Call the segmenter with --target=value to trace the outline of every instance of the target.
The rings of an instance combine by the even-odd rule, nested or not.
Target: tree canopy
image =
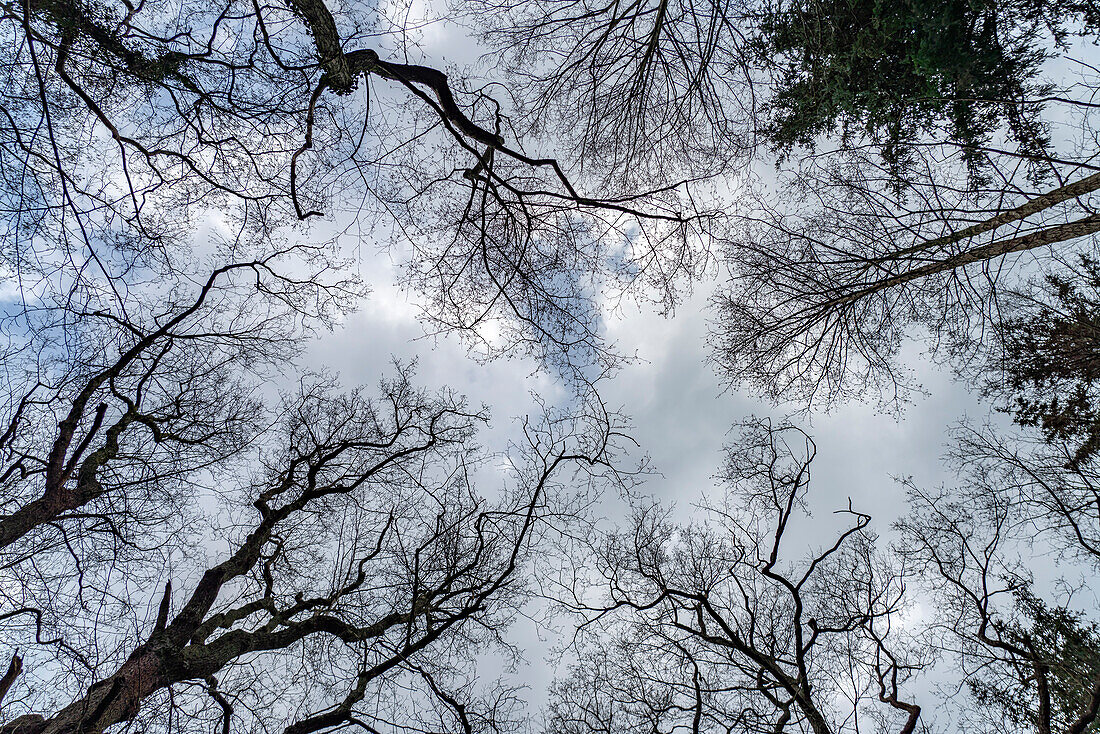
[[[1091,0],[940,0],[723,3],[717,0],[474,0],[431,9],[414,2],[30,0],[0,3],[0,219],[0,654],[0,734],[203,731],[508,734],[529,726],[554,734],[935,731],[938,711],[966,730],[1082,734],[1100,727],[1100,636],[1090,594],[1100,561],[1096,329],[1099,213],[1097,7]],[[709,291],[709,351],[722,383],[807,412],[855,399],[903,404],[913,386],[913,342],[1015,418],[1014,428],[964,421],[950,435],[951,482],[930,488],[901,468],[895,524],[877,522],[854,500],[817,492],[815,439],[792,420],[739,417],[712,487],[689,518],[644,494],[649,469],[626,414],[603,396],[630,360],[608,324],[626,310],[670,317],[694,289]],[[415,365],[398,354],[373,388],[348,384],[314,358],[315,336],[348,320],[386,280],[362,251],[385,249],[427,335],[457,338],[475,362],[511,357],[551,385],[523,418],[504,415],[509,441],[487,429],[493,409],[461,395],[463,364],[432,365],[444,384],[422,385]],[[543,655],[518,646],[509,628],[535,608],[565,629],[561,665],[540,717],[507,679],[490,680],[484,661]],[[482,60],[460,68],[443,60],[476,41]]]
[[[1040,156],[1050,149],[1048,122],[1042,118],[1044,97],[1054,90],[1039,79],[1039,65],[1084,28],[1095,25],[1097,8],[1087,2],[920,0],[893,3],[841,1],[779,4],[764,9],[754,42],[765,63],[777,62],[776,88],[765,104],[765,134],[779,150],[813,146],[818,137],[838,130],[844,137],[866,137],[876,145],[886,162],[903,176],[913,147],[929,136],[942,136],[962,148],[965,161],[980,167],[981,153],[996,133],[1005,133],[1022,154]]]

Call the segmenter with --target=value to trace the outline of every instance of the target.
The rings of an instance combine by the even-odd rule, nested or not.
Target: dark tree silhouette
[[[447,391],[433,395],[412,387],[407,374],[398,374],[373,400],[359,392],[339,393],[330,379],[308,378],[277,407],[278,425],[261,441],[259,459],[235,474],[221,465],[207,498],[221,503],[205,530],[219,540],[184,571],[167,566],[160,594],[152,580],[129,574],[123,586],[111,576],[124,568],[112,562],[104,573],[92,565],[67,587],[44,589],[41,599],[5,581],[1,621],[9,644],[20,647],[4,687],[11,696],[4,732],[96,732],[139,717],[145,725],[195,727],[214,720],[224,732],[242,726],[276,727],[295,734],[354,724],[372,729],[422,731],[432,719],[470,731],[504,724],[508,696],[479,699],[468,682],[470,654],[494,643],[526,594],[525,574],[536,538],[545,536],[547,519],[567,523],[557,486],[569,466],[578,466],[593,479],[608,469],[613,433],[582,433],[579,419],[560,417],[527,426],[527,451],[516,451],[494,500],[482,498],[474,485],[485,457],[471,441],[486,415]],[[82,628],[57,623],[58,600],[71,593],[76,608],[97,601],[105,621]],[[133,540],[140,546],[194,543],[204,536],[198,527],[174,541],[148,517],[151,526]],[[50,563],[41,549],[22,566]],[[184,511],[201,510],[202,497],[192,497]],[[112,612],[127,624],[106,624]],[[23,572],[18,561],[5,574]]]
[[[1100,374],[1098,360],[1098,304],[1096,295],[1100,277],[1096,261],[1083,255],[1079,261],[1051,271],[1035,285],[1006,300],[1003,357],[987,367],[988,392],[1000,396],[1018,424],[1039,427],[1046,439],[1052,443],[1071,442],[1076,446],[1072,462],[1087,461],[1100,447],[1100,421],[1097,416],[1095,384]]]
[[[934,609],[927,639],[960,665],[961,676],[979,705],[962,707],[962,717],[976,727],[987,723],[1012,730],[1080,733],[1095,728],[1100,705],[1100,672],[1097,668],[1096,630],[1088,616],[1068,605],[1072,598],[1049,602],[1036,594],[1029,561],[1037,551],[1053,558],[1068,584],[1078,570],[1094,574],[1098,558],[1097,477],[1088,465],[1070,465],[1073,450],[1025,438],[999,435],[991,428],[964,425],[955,430],[951,460],[960,473],[958,487],[927,492],[910,481],[910,512],[898,523],[902,536],[897,546]]]
[[[1019,650],[1027,652],[1029,664],[1019,664],[1007,669],[990,668],[966,681],[978,703],[1003,712],[1013,725],[1041,731],[1071,730],[1083,712],[1087,712],[1092,705],[1093,689],[1100,680],[1100,633],[1096,624],[1083,621],[1083,615],[1060,608],[1051,608],[1023,588],[1017,594],[1017,604],[1020,620],[1004,623],[1001,633]],[[1093,718],[1077,731],[1095,732],[1100,724]]]
[[[492,353],[521,347],[563,370],[612,355],[601,337],[594,302],[598,290],[634,292],[670,308],[680,283],[698,272],[708,217],[696,210],[686,184],[666,183],[591,194],[555,158],[528,152],[514,135],[506,108],[485,89],[471,89],[434,67],[408,62],[414,49],[400,10],[363,2],[331,7],[322,0],[302,0],[281,4],[185,1],[169,7],[71,0],[5,4],[1,20],[10,41],[4,53],[0,153],[6,173],[2,208],[15,251],[54,252],[50,260],[88,261],[89,277],[151,253],[187,246],[190,229],[212,219],[233,236],[257,247],[297,222],[351,208],[362,231],[390,229],[407,250],[405,278],[424,295],[425,317],[439,329],[459,329]],[[504,344],[482,338],[488,320],[503,324]],[[31,266],[25,257],[10,255],[16,269]]]
[[[849,730],[858,713],[871,706],[905,734],[915,732],[921,711],[899,688],[916,668],[900,651],[893,628],[902,599],[901,575],[877,554],[868,516],[847,508],[839,514],[850,521],[819,550],[792,549],[794,525],[803,520],[814,446],[808,436],[793,427],[749,424],[741,443],[731,451],[722,478],[729,490],[725,500],[711,507],[704,525],[677,525],[657,506],[639,508],[627,527],[596,544],[596,565],[603,584],[571,605],[584,619],[576,635],[579,661],[554,691],[548,728],[553,732],[727,731],[768,732],[809,730],[819,734]]]
[[[903,176],[912,146],[922,143],[924,135],[944,133],[962,147],[968,164],[979,174],[984,163],[980,150],[1002,129],[1021,152],[1040,156],[1050,148],[1048,124],[1042,117],[1042,100],[1051,90],[1039,80],[1039,66],[1097,19],[1092,3],[1001,0],[973,4],[962,0],[909,0],[888,4],[869,2],[798,2],[768,5],[762,11],[753,45],[761,63],[775,66],[774,89],[764,102],[765,134],[774,147],[789,154],[794,148],[813,148],[817,138],[839,130],[844,137],[870,139],[893,170]]]

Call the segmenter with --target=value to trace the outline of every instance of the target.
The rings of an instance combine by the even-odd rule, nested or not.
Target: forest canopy
[[[1100,621],[1094,589],[1100,568],[1100,266],[1099,7],[1090,0],[691,1],[469,0],[447,4],[318,0],[26,0],[0,3],[0,219],[0,657],[0,734],[152,732],[679,734],[983,731],[1081,734],[1100,730]],[[933,365],[950,374],[990,416],[944,425],[946,482],[929,483],[906,462],[876,480],[892,516],[872,517],[856,470],[841,488],[820,480],[822,461],[864,466],[871,443],[825,459],[813,432],[822,410],[865,404],[903,423]],[[643,363],[615,326],[631,317],[656,341],[664,323],[691,323],[718,383],[771,417],[727,414],[716,393],[692,416],[685,381],[657,369],[619,405],[624,378]],[[704,487],[663,480],[632,413],[664,399],[681,446],[726,441]],[[466,398],[480,369],[535,392],[516,417],[503,383]],[[411,348],[376,318],[409,306],[425,340]],[[554,681],[523,690],[523,662],[547,658]],[[333,367],[367,353],[353,380]],[[534,618],[538,640],[515,631]]]

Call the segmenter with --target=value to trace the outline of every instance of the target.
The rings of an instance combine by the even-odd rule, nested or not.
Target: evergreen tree
[[[1030,654],[1030,659],[1017,659],[1012,666],[1015,680],[1004,669],[998,668],[1002,675],[994,674],[991,667],[985,675],[972,677],[967,683],[978,702],[1004,714],[1009,721],[1020,727],[1041,731],[1070,731],[1077,721],[1093,704],[1100,673],[1100,626],[1065,608],[1048,605],[1025,590],[1017,594],[1018,621],[1004,624],[999,631],[1002,637]],[[1093,719],[1081,732],[1100,732],[1100,720]]]
[[[1078,266],[1065,273],[1049,273],[1045,279],[1045,287],[1037,293],[1014,298],[1013,315],[1004,324],[1005,382],[996,389],[1009,391],[1013,396],[1012,413],[1017,424],[1040,427],[1048,441],[1066,441],[1074,445],[1073,462],[1085,461],[1100,449],[1100,292],[1100,262],[1083,255]]]
[[[885,159],[896,167],[903,165],[913,144],[922,136],[945,129],[949,139],[970,151],[970,164],[978,164],[977,151],[996,130],[1005,128],[1022,150],[1039,156],[1048,146],[1047,131],[1039,116],[1044,88],[1036,79],[1040,64],[1058,47],[1065,44],[1076,23],[1095,24],[1098,10],[1092,2],[1045,0],[905,0],[899,3],[876,0],[797,1],[766,10],[753,45],[766,64],[776,64],[774,95],[767,104],[764,133],[781,153],[796,147],[812,147],[815,137],[838,130],[846,137],[863,133],[877,145]]]

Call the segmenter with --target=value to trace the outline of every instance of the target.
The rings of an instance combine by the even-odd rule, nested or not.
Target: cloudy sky
[[[727,390],[706,360],[707,301],[718,280],[697,284],[694,295],[668,319],[639,308],[608,316],[607,332],[620,353],[639,355],[600,389],[605,404],[630,416],[634,437],[659,474],[646,482],[645,491],[661,501],[675,504],[681,517],[690,516],[696,503],[714,487],[713,476],[721,464],[723,445],[732,440],[731,427],[751,415],[779,418],[794,412],[796,406],[772,406],[747,393]],[[931,364],[915,341],[906,352],[926,395],[916,394],[901,415],[884,414],[871,405],[846,404],[826,414],[796,415],[795,422],[810,432],[818,444],[810,502],[815,515],[811,533],[805,537],[810,547],[829,538],[831,512],[846,506],[850,497],[854,508],[873,515],[873,527],[884,533],[905,508],[904,491],[893,477],[911,477],[925,488],[952,480],[940,462],[949,426],[965,416],[985,420],[990,411],[946,370]],[[418,381],[426,388],[450,386],[492,409],[493,424],[482,440],[491,449],[501,450],[516,433],[520,417],[538,412],[533,394],[555,403],[565,391],[532,362],[520,359],[479,363],[454,336],[425,337],[414,296],[395,286],[395,264],[402,256],[381,251],[376,242],[362,246],[361,274],[373,290],[361,309],[331,333],[321,336],[308,351],[307,366],[338,371],[346,385],[372,385],[391,368],[393,358],[418,361]],[[545,686],[555,671],[545,658],[555,637],[541,633],[533,622],[521,619],[513,633],[529,662],[515,677],[530,686],[528,697],[535,705],[544,700]],[[477,50],[458,28],[432,23],[420,31],[425,64],[477,66]],[[329,225],[354,230],[349,221],[334,221]]]
[[[640,357],[604,385],[600,393],[610,409],[619,408],[631,418],[632,435],[660,473],[647,481],[643,489],[658,500],[675,504],[681,518],[692,514],[695,504],[714,487],[713,476],[721,464],[723,446],[734,438],[730,427],[751,415],[781,418],[793,409],[769,405],[747,393],[727,391],[706,361],[707,295],[714,282],[701,284],[695,295],[667,320],[645,310],[627,311],[608,322],[608,332],[622,352]],[[796,421],[813,435],[818,445],[809,504],[815,514],[808,534],[798,534],[811,547],[830,537],[833,510],[846,506],[850,497],[856,509],[873,515],[874,528],[887,535],[890,524],[904,509],[904,491],[892,477],[911,476],[923,487],[951,481],[940,462],[946,439],[945,428],[965,415],[983,419],[989,411],[946,371],[920,358],[919,344],[910,349],[927,396],[916,398],[900,416],[884,414],[867,405],[849,404],[822,415],[796,416]],[[418,382],[428,389],[448,385],[491,408],[494,423],[482,439],[490,449],[501,450],[518,429],[518,418],[539,412],[532,394],[553,402],[565,394],[552,378],[525,359],[479,363],[455,337],[425,337],[414,298],[394,285],[394,270],[386,254],[365,259],[362,272],[374,290],[361,309],[336,330],[319,338],[308,352],[308,364],[338,371],[346,385],[372,385],[392,368],[392,359],[418,360]],[[512,636],[525,651],[527,663],[513,678],[529,686],[528,699],[537,706],[544,700],[546,686],[556,670],[547,659],[552,645],[560,639],[529,620],[519,620]],[[607,513],[614,514],[615,498],[607,498]],[[496,677],[489,663],[484,677]]]

